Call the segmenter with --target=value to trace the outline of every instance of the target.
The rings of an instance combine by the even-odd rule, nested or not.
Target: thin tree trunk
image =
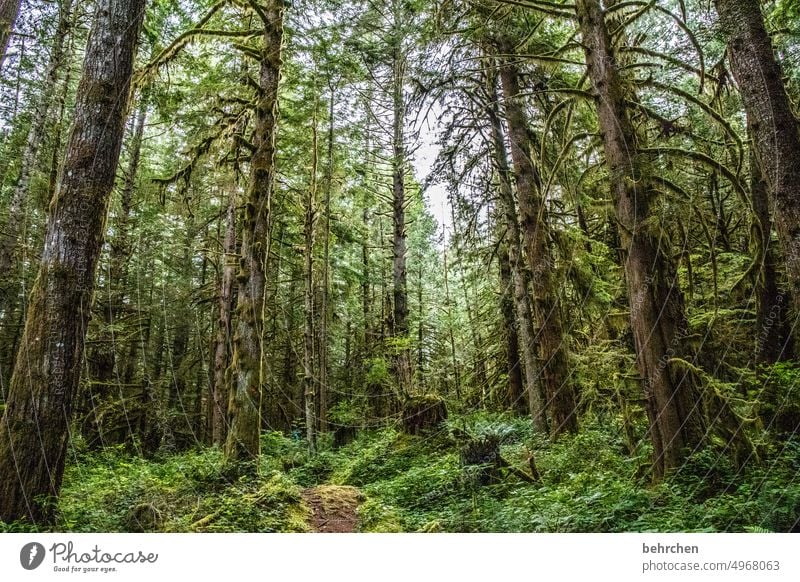
[[[524,106],[520,99],[519,73],[514,64],[506,57],[502,57],[499,70],[503,93],[511,147],[511,157],[514,173],[521,219],[520,228],[531,273],[532,307],[538,331],[536,338],[540,362],[539,373],[546,397],[551,419],[551,431],[554,436],[577,429],[576,398],[570,375],[566,341],[562,327],[559,301],[552,275],[554,264],[549,244],[549,226],[547,220],[545,203],[540,192],[540,173],[533,160],[529,125]],[[505,55],[512,54],[512,46],[502,42],[499,50]]]
[[[34,108],[32,122],[20,160],[20,169],[12,195],[5,226],[0,243],[0,273],[10,273],[13,267],[15,251],[20,242],[20,231],[25,222],[25,215],[31,176],[37,162],[39,150],[45,135],[45,129],[53,103],[56,83],[65,59],[64,42],[70,31],[71,25],[72,0],[64,0],[60,7],[58,23],[53,40],[53,46],[40,93]],[[0,312],[7,312],[11,290],[14,286],[13,279],[9,277],[6,285],[0,286]],[[0,0],[0,13],[2,12],[4,0]]]
[[[393,127],[392,150],[393,250],[393,337],[399,343],[394,347],[397,351],[395,362],[395,369],[400,396],[408,396],[411,386],[411,370],[410,349],[407,344],[409,331],[406,256],[407,252],[405,170],[406,159],[404,126],[406,113],[406,106],[403,93],[406,65],[399,38],[393,39],[392,86]],[[398,32],[403,24],[400,3],[396,0],[392,3],[394,32]]]
[[[418,281],[417,298],[419,313],[417,336],[417,362],[418,386],[424,389],[425,383],[424,333],[425,313],[425,309],[423,301],[423,260],[420,252],[418,268]]]
[[[671,363],[672,358],[683,353],[682,345],[688,329],[684,304],[675,269],[667,250],[660,243],[661,237],[649,227],[650,205],[655,193],[637,153],[638,138],[629,117],[624,86],[614,65],[615,55],[599,0],[577,0],[576,7],[591,82],[595,92],[599,122],[610,179],[630,304],[630,316],[637,356],[637,364],[643,383],[654,451],[654,471],[657,479],[671,468],[680,466],[686,455],[702,438],[704,424],[692,381],[685,373],[675,369]]]
[[[448,332],[450,347],[454,376],[454,385],[457,402],[461,403],[461,385],[460,368],[458,364],[453,327],[450,290],[449,289],[449,282],[448,259],[446,235],[444,233],[444,225],[443,228],[443,237],[444,241],[443,258],[444,281],[445,299],[445,311],[448,322]]]
[[[323,239],[323,255],[319,330],[319,374],[318,415],[319,429],[320,433],[328,432],[328,417],[329,395],[328,384],[329,380],[328,345],[329,296],[330,292],[330,236],[331,198],[333,185],[335,129],[334,123],[335,105],[335,90],[331,81],[330,90],[329,113],[329,121],[327,141],[327,165],[325,176],[324,222]]]
[[[364,357],[367,358],[371,355],[372,341],[372,332],[370,328],[371,298],[369,248],[370,235],[369,218],[369,209],[365,206],[362,212],[362,222],[364,233],[361,243],[362,258],[362,272],[361,291],[362,295],[363,329]]]
[[[757,296],[755,358],[758,363],[771,364],[790,358],[793,353],[788,311],[790,300],[785,291],[780,288],[778,278],[778,264],[775,247],[771,245],[771,235],[773,226],[769,210],[768,188],[760,169],[759,163],[755,155],[751,152],[751,192],[752,204],[758,227],[758,231],[753,238],[757,241],[760,261],[762,266],[756,275],[757,279],[755,292]]]
[[[369,257],[371,237],[369,200],[365,193],[364,207],[362,211],[362,221],[363,235],[361,243],[362,258],[362,278],[361,285],[363,320],[363,334],[364,356],[365,360],[370,357],[372,350],[372,340],[373,332],[370,326],[371,306],[371,267]],[[366,125],[365,132],[365,161],[364,182],[365,190],[369,185],[367,181],[372,169],[372,126],[368,100],[365,108]],[[371,98],[372,86],[370,83],[368,91],[368,99]]]
[[[0,69],[4,63],[10,37],[13,31],[20,8],[21,0],[0,0]]]
[[[536,353],[534,325],[528,290],[529,273],[523,262],[522,236],[511,179],[506,142],[497,105],[498,101],[495,80],[490,80],[491,104],[486,108],[492,130],[492,148],[497,174],[501,207],[504,214],[512,281],[514,310],[516,315],[516,326],[519,336],[519,346],[524,366],[524,390],[527,395],[528,408],[535,428],[542,432],[547,432],[547,425],[542,388],[539,382],[539,369]]]
[[[234,284],[236,265],[236,188],[234,184],[230,190],[226,219],[226,226],[223,244],[222,269],[219,287],[217,336],[215,344],[214,369],[212,391],[212,443],[223,446],[227,435],[228,373],[232,349],[232,317]]]
[[[316,104],[312,124],[312,157],[310,182],[305,201],[304,232],[304,325],[303,380],[304,404],[307,442],[312,450],[316,450],[317,424],[317,380],[314,373],[317,360],[315,350],[315,309],[314,294],[316,283],[316,279],[314,271],[314,257],[315,235],[317,216],[316,204],[317,200],[318,134]]]
[[[95,271],[102,244],[105,217],[121,148],[135,51],[146,0],[99,0],[86,52],[82,79],[78,89],[75,115],[64,162],[64,169],[50,213],[38,276],[32,292],[22,345],[15,366],[5,411],[0,428],[0,519],[8,522],[25,518],[37,523],[52,521],[53,498],[58,496],[62,480],[74,398],[79,380],[87,326],[90,313]]]
[[[61,158],[61,148],[63,132],[63,128],[66,112],[67,99],[70,92],[72,67],[66,65],[66,69],[60,90],[54,104],[57,108],[57,112],[53,129],[52,148],[47,202],[51,201],[55,195],[58,180],[59,162]],[[70,58],[74,53],[74,45],[76,38],[76,34],[69,34],[69,42],[66,51]],[[74,25],[77,11],[73,11],[73,18],[71,24]]]
[[[228,462],[256,461],[260,454],[260,418],[262,386],[265,377],[262,330],[265,293],[265,271],[270,239],[270,208],[275,176],[275,140],[277,124],[277,97],[281,66],[284,4],[282,0],[270,0],[261,7],[266,18],[261,55],[259,86],[255,110],[255,125],[253,139],[255,149],[250,162],[250,175],[242,233],[240,270],[237,276],[239,287],[237,311],[238,320],[232,364],[235,381],[229,400],[229,429],[225,452]]]
[[[793,318],[800,317],[800,139],[797,120],[792,111],[792,107],[784,86],[781,68],[775,57],[770,37],[765,28],[759,0],[714,0],[722,27],[728,38],[728,53],[732,71],[738,85],[747,114],[756,154],[769,191],[770,201],[774,207],[774,221],[784,255],[790,295],[794,310]]]
[[[501,286],[501,310],[503,318],[503,329],[506,348],[506,371],[508,384],[506,392],[499,399],[499,404],[505,408],[520,410],[520,404],[526,402],[526,395],[522,372],[522,364],[520,360],[519,335],[517,331],[516,316],[514,301],[514,288],[511,264],[507,242],[501,242],[499,247],[498,258]]]

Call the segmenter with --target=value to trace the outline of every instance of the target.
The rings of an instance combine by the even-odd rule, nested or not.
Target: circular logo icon
[[[33,570],[41,565],[45,557],[45,549],[42,544],[35,542],[30,542],[23,546],[20,552],[20,562],[23,568],[27,570]]]

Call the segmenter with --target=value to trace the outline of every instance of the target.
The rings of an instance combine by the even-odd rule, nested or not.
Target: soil
[[[330,485],[320,485],[315,487],[306,489],[302,492],[302,498],[310,510],[311,514],[309,524],[314,532],[327,533],[352,533],[357,531],[359,522],[357,510],[364,498],[360,490],[354,487]]]

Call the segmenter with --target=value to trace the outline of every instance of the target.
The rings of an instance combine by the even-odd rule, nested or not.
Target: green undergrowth
[[[55,529],[59,531],[258,532],[308,532],[309,511],[302,501],[301,490],[321,484],[350,485],[362,491],[358,511],[360,532],[471,532],[790,531],[800,514],[800,439],[760,445],[759,454],[736,467],[722,448],[710,447],[692,456],[680,470],[654,486],[647,469],[650,452],[645,444],[632,454],[615,417],[584,423],[579,434],[551,442],[533,434],[527,420],[498,415],[455,416],[438,432],[424,436],[410,436],[392,428],[360,433],[354,442],[336,450],[324,438],[313,455],[302,440],[288,438],[278,432],[263,435],[263,457],[256,476],[231,479],[219,450],[209,448],[146,460],[118,450],[77,453],[68,465]],[[503,459],[517,470],[502,469],[487,483],[484,467],[464,465],[460,452],[468,439],[496,438]],[[533,484],[521,478],[519,472],[531,475],[531,456],[541,478]],[[0,525],[0,531],[26,531],[25,524]],[[643,427],[634,427],[640,439]]]
[[[232,479],[225,468],[221,451],[213,448],[149,460],[110,451],[97,455],[83,455],[68,468],[60,502],[57,529],[80,532],[103,531],[214,532],[293,532],[307,531],[307,512],[301,502],[300,488],[282,472],[274,470],[259,471],[258,475]]]

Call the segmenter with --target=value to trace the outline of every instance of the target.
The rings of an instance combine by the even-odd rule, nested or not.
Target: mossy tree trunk
[[[236,313],[238,319],[234,341],[234,351],[232,360],[233,380],[228,407],[229,429],[225,450],[226,460],[230,462],[256,461],[260,453],[259,435],[262,386],[266,376],[262,342],[266,263],[270,238],[270,209],[275,177],[275,140],[277,125],[277,105],[282,53],[284,4],[282,0],[269,0],[261,5],[260,12],[263,16],[264,31],[260,57],[260,70],[255,108],[255,125],[253,137],[254,152],[250,161],[250,174],[243,222],[240,267],[238,275],[239,289]]]
[[[236,262],[236,186],[232,185],[229,195],[222,255],[218,297],[217,330],[214,348],[214,364],[211,397],[212,404],[211,423],[212,442],[217,445],[223,445],[227,436],[228,372],[232,350],[231,343],[232,315]]]
[[[107,207],[113,186],[123,137],[135,51],[145,8],[145,0],[98,0],[85,57],[82,78],[78,88],[75,115],[56,194],[51,205],[39,272],[32,291],[24,334],[11,382],[5,413],[0,424],[0,520],[11,521],[27,518],[34,522],[52,521],[53,500],[58,495],[62,481],[73,403],[79,380],[87,326],[90,314],[96,266],[102,245]]]
[[[65,42],[71,32],[72,14],[72,0],[64,0],[59,9],[58,23],[55,32],[49,60],[38,97],[35,102],[31,124],[20,160],[19,169],[10,202],[4,227],[0,236],[0,273],[4,274],[4,280],[0,284],[0,312],[3,320],[9,320],[13,314],[11,297],[17,294],[17,280],[13,277],[9,277],[15,262],[17,248],[21,242],[20,238],[24,224],[31,179],[39,159],[39,151],[43,142],[55,99],[55,91],[59,74],[69,56],[65,50]],[[0,6],[6,1],[0,0]]]
[[[491,78],[489,87],[490,103],[486,110],[492,130],[492,147],[493,161],[497,174],[499,201],[502,212],[506,234],[511,286],[510,294],[513,302],[513,313],[516,317],[514,332],[518,335],[519,350],[524,368],[524,391],[529,411],[535,428],[542,432],[547,432],[547,423],[544,397],[539,380],[539,365],[537,360],[533,319],[528,288],[529,272],[524,264],[522,241],[516,202],[512,184],[512,174],[509,166],[505,135],[497,104],[498,98],[495,78]]]
[[[520,216],[520,227],[527,263],[529,267],[532,296],[531,304],[537,331],[536,339],[539,357],[538,372],[546,400],[546,408],[550,414],[550,430],[554,436],[577,429],[576,398],[570,375],[566,339],[563,330],[558,295],[553,276],[555,265],[550,247],[547,209],[540,188],[541,176],[533,156],[529,123],[522,99],[519,81],[519,72],[513,61],[513,47],[507,41],[500,41],[498,49],[503,55],[499,60],[499,70],[509,134],[510,150]]]
[[[678,467],[704,434],[701,410],[692,380],[687,374],[675,370],[671,362],[672,357],[683,355],[683,344],[688,332],[684,303],[674,264],[663,242],[664,237],[650,225],[651,207],[656,194],[646,170],[647,164],[638,154],[639,139],[632,125],[627,103],[630,98],[615,63],[615,53],[599,0],[577,0],[576,8],[590,79],[594,90],[599,123],[611,185],[630,306],[630,322],[635,344],[638,368],[644,388],[654,454],[654,473],[658,478],[671,468]]]
[[[754,147],[764,178],[768,186],[770,201],[774,208],[774,221],[783,252],[795,319],[800,315],[800,138],[797,121],[784,85],[781,68],[775,57],[770,36],[766,31],[759,0],[714,0],[722,28],[728,38],[728,53],[732,71],[738,85],[747,114]]]
[[[0,0],[0,67],[2,67],[6,54],[11,34],[14,28],[15,24],[20,8],[21,0]]]

